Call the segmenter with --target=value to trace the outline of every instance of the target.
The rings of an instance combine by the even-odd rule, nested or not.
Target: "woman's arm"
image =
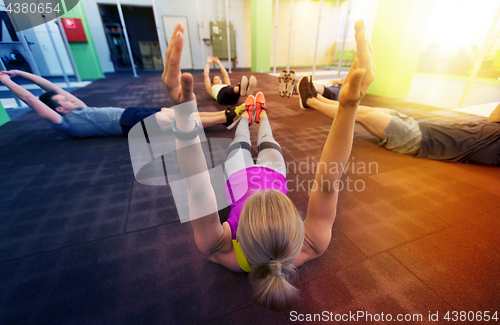
[[[204,72],[204,78],[205,88],[207,92],[210,96],[211,97],[213,96],[211,87],[212,87],[209,75],[210,67],[211,63],[213,62],[213,58],[212,57],[208,57],[206,62],[206,66]]]
[[[224,78],[224,83],[227,85],[231,85],[231,83],[229,77],[229,76],[226,70],[221,63],[218,57],[214,57],[214,61],[219,67]]]
[[[36,84],[40,87],[46,91],[53,91],[57,93],[66,97],[70,101],[76,104],[80,107],[87,107],[87,105],[82,101],[80,99],[44,78],[24,71],[14,70],[11,70],[3,72],[12,77],[19,76],[24,78]]]
[[[192,140],[187,141],[176,139],[176,150],[178,162],[183,176],[187,186],[187,192],[189,212],[189,216],[194,233],[196,245],[202,254],[209,259],[222,248],[221,244],[224,238],[224,230],[219,221],[218,211],[215,194],[211,184],[209,172],[201,144],[199,136]],[[185,132],[191,132],[195,127],[195,122],[194,113],[196,109],[195,99],[190,106],[181,108],[178,105],[174,106],[176,125],[179,130]],[[181,82],[189,87],[193,86],[192,76],[183,76]]]
[[[315,176],[315,181],[310,196],[307,215],[304,224],[306,236],[305,242],[309,247],[309,259],[319,256],[325,251],[331,241],[331,230],[336,214],[338,195],[338,184],[351,151],[356,114],[360,100],[363,98],[369,85],[373,81],[375,69],[373,63],[370,44],[366,39],[363,22],[359,21],[355,23],[357,48],[357,57],[345,80],[339,96],[339,106],[337,115],[332,124]]]
[[[187,184],[189,214],[197,246],[201,253],[210,260],[225,265],[229,265],[228,256],[225,251],[230,243],[230,233],[220,224],[215,194],[211,184],[208,169],[199,138],[187,141],[176,139],[177,157],[182,174]],[[172,38],[167,47],[165,71],[162,76],[162,80],[166,87],[175,112],[176,125],[179,130],[185,132],[193,131],[195,125],[194,113],[196,110],[196,100],[193,90],[193,76],[187,72],[181,75],[180,62],[183,44],[183,24],[177,23]],[[185,103],[187,105],[178,105]]]

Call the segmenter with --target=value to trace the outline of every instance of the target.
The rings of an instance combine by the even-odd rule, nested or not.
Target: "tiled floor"
[[[367,165],[367,169],[349,169],[343,177],[346,186],[340,195],[330,246],[323,256],[300,267],[298,283],[302,298],[292,311],[277,313],[260,308],[253,303],[248,275],[234,273],[203,258],[196,248],[190,225],[178,221],[170,186],[146,186],[135,181],[126,137],[71,139],[59,134],[31,111],[0,127],[0,289],[0,324],[276,324],[323,323],[299,321],[308,314],[332,313],[333,318],[351,314],[364,315],[357,323],[383,323],[378,316],[390,314],[394,322],[398,315],[413,317],[413,323],[429,323],[429,314],[439,313],[439,323],[448,323],[442,318],[447,311],[500,311],[499,287],[500,261],[500,171],[498,167],[438,162],[390,152],[377,145],[377,140],[360,126],[356,126],[351,160],[354,166]],[[304,217],[309,203],[307,183],[314,175],[313,164],[318,161],[331,123],[330,119],[312,110],[300,110],[297,97],[281,98],[278,94],[278,79],[272,76],[258,73],[258,90],[266,95],[274,136],[282,146],[288,169],[287,178],[294,190],[288,194]],[[158,76],[134,78],[127,77],[99,80],[73,93],[92,106],[169,106],[169,100]],[[486,118],[393,99],[389,100],[367,95],[365,105],[392,107],[416,118],[432,121],[482,121]],[[225,110],[205,93],[202,75],[195,75],[195,90],[200,111]],[[231,138],[235,132],[217,125],[205,131],[208,138]],[[255,143],[258,127],[254,125],[250,130]],[[231,78],[240,79],[242,72],[234,72]],[[344,323],[356,323],[350,317]]]

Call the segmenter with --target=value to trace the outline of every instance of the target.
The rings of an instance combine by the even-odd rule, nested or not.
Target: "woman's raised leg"
[[[241,120],[238,125],[233,142],[230,145],[227,152],[227,157],[225,165],[226,172],[228,177],[233,173],[240,170],[250,167],[254,166],[253,160],[251,154],[251,145],[249,127],[249,116],[247,112],[243,112]],[[252,103],[253,106],[253,100]]]
[[[274,139],[271,127],[267,115],[263,93],[258,93],[256,97],[257,112],[256,113],[260,115],[259,118],[258,145],[258,154],[256,164],[262,166],[270,168],[280,173],[286,177],[286,167],[281,148],[277,141]],[[264,108],[259,109],[259,105]]]

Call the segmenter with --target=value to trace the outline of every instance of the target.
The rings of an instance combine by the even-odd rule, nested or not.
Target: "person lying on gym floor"
[[[433,123],[425,121],[417,121],[411,117],[391,109],[364,106],[360,105],[357,112],[356,121],[362,125],[372,134],[380,139],[379,144],[392,151],[404,154],[410,154],[418,157],[444,161],[493,165],[500,165],[500,105],[493,111],[486,122],[462,123]],[[335,120],[339,107],[339,102],[328,99],[320,95],[310,83],[307,77],[303,77],[299,82],[298,88],[300,96],[299,105],[303,108],[313,108]]]
[[[343,82],[344,82],[344,78],[341,78],[337,79],[333,79],[328,81],[325,85],[318,83],[313,82],[313,84],[316,89],[317,93],[328,99],[334,100],[338,100],[338,96]],[[310,76],[310,81],[312,80],[312,76]]]
[[[186,184],[189,216],[197,248],[209,260],[236,272],[250,272],[250,280],[253,286],[252,296],[258,305],[275,310],[290,309],[298,296],[298,289],[291,283],[299,266],[322,255],[328,249],[332,236],[332,228],[335,218],[339,191],[338,183],[343,173],[341,169],[317,168],[309,200],[307,215],[302,219],[291,199],[287,197],[286,168],[280,145],[274,139],[268,117],[268,108],[263,93],[258,93],[256,97],[248,96],[245,102],[245,110],[236,131],[234,140],[228,149],[225,171],[228,175],[224,195],[231,208],[229,220],[221,224],[218,213],[218,204],[201,144],[198,127],[192,115],[196,110],[196,98],[193,92],[194,77],[188,73],[181,74],[180,61],[183,44],[183,26],[178,22],[169,43],[163,80],[173,105],[175,114],[177,158]],[[331,164],[345,166],[351,152],[356,113],[359,103],[374,78],[374,67],[369,42],[366,38],[363,21],[358,21],[355,25],[357,46],[357,57],[350,70],[340,93],[337,117],[333,122],[321,156],[321,163],[327,166]],[[257,166],[253,161],[250,150],[251,145],[249,127],[253,120],[259,124]]]
[[[205,88],[208,94],[220,104],[223,105],[232,105],[236,104],[241,96],[245,96],[248,94],[252,94],[257,84],[257,80],[254,75],[249,78],[245,76],[242,77],[239,84],[235,87],[231,86],[229,75],[217,57],[207,57],[206,66],[204,72],[204,78]],[[213,76],[212,81],[210,78],[210,66],[214,61],[219,67],[224,78],[224,82],[218,75]]]
[[[164,126],[169,125],[173,117],[173,110],[165,107],[150,108],[142,107],[130,107],[125,109],[116,107],[89,107],[80,99],[44,78],[27,72],[16,70],[0,71],[0,81],[18,97],[43,118],[56,130],[67,135],[83,138],[88,137],[113,136],[127,136],[131,128],[137,123],[152,115],[157,113],[156,118]],[[241,115],[244,107],[234,108],[228,108],[224,111],[214,112],[200,112],[198,118],[204,127],[222,124],[231,128]],[[46,91],[39,98],[10,79],[16,76],[22,77],[36,84]]]
[[[343,82],[344,82],[344,78],[338,78],[329,80],[326,84],[322,84],[317,82],[312,82],[312,75],[308,75],[308,81],[313,84],[318,94],[328,99],[334,100],[338,100],[338,96]],[[294,86],[293,95],[299,95],[299,92],[297,91],[298,81]]]

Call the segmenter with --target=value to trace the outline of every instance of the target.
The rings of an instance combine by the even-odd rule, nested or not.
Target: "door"
[[[159,46],[157,32],[152,7],[146,6],[133,6],[121,5],[123,16],[127,31],[127,35],[129,40],[134,64],[140,69],[155,70],[163,70],[162,58],[162,54]],[[113,63],[116,70],[130,69],[131,63],[120,18],[116,4],[98,4]]]
[[[187,24],[187,17],[179,16],[163,16],[163,21],[164,31],[167,38],[167,44],[169,42],[177,22],[181,22],[184,27],[184,41],[183,48],[180,65],[182,69],[193,69],[192,58],[191,53],[189,32]]]
[[[56,50],[59,55],[65,73],[69,75],[74,75],[74,71],[66,49],[59,29],[57,25],[53,23],[48,23],[39,25],[24,31],[25,38],[32,53],[36,64],[42,76],[62,76],[63,72],[56,55]],[[55,44],[55,49],[49,35],[49,31]]]

